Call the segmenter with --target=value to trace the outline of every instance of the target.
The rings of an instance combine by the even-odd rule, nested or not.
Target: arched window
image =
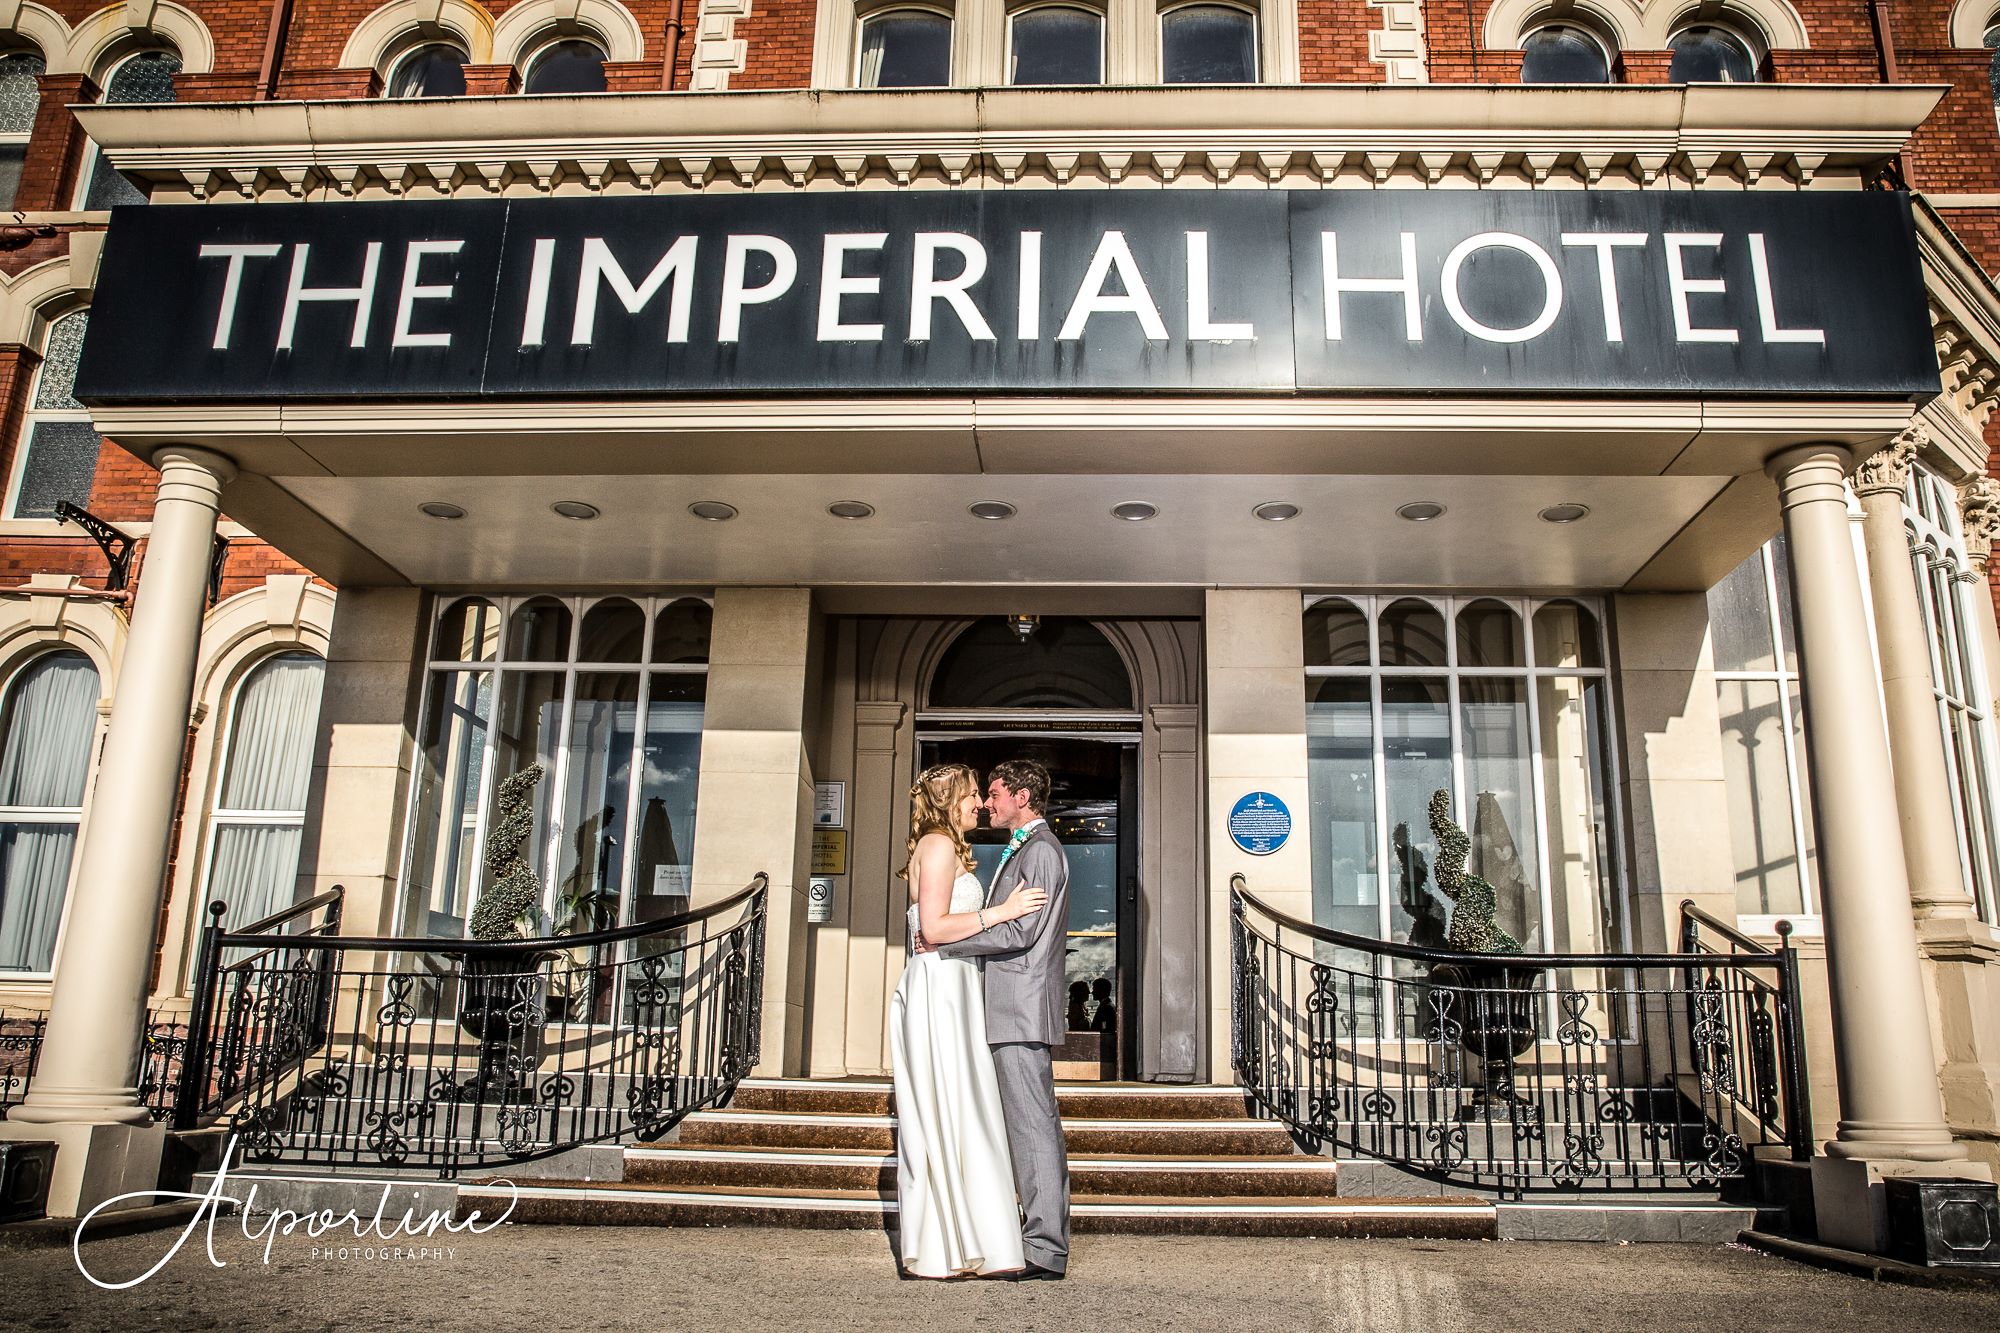
[[[1161,14],[1161,82],[1168,84],[1248,84],[1258,82],[1257,24],[1254,12],[1236,6],[1195,3],[1168,9]]]
[[[936,667],[929,693],[929,707],[943,709],[990,708],[1070,708],[1125,711],[1134,707],[1131,680],[1123,660],[1103,633],[1087,621],[1067,618],[1044,618],[1025,639],[998,616],[977,622],[955,639]]]
[[[427,42],[406,52],[394,65],[386,86],[387,97],[398,99],[407,99],[463,96],[466,90],[464,69],[467,59],[466,53],[451,43]]]
[[[52,968],[76,841],[100,693],[98,673],[88,657],[73,651],[56,651],[35,658],[15,674],[0,705],[0,971],[49,972]]]
[[[239,928],[288,906],[293,901],[324,672],[324,660],[308,652],[287,652],[264,659],[242,680],[229,722],[222,777],[211,813],[207,900],[227,903],[226,924]]]
[[[1676,84],[1713,82],[1742,83],[1757,82],[1759,58],[1747,39],[1731,28],[1710,24],[1696,24],[1681,29],[1670,38],[1669,45],[1674,54],[1669,73],[1669,81]]]
[[[1523,42],[1520,81],[1524,84],[1604,84],[1612,82],[1612,56],[1609,48],[1596,34],[1576,24],[1551,24],[1529,33]]]
[[[11,209],[14,204],[27,147],[39,106],[39,77],[46,72],[46,62],[40,53],[28,50],[13,50],[0,55],[0,209]]]
[[[916,9],[894,9],[868,14],[862,21],[856,85],[865,88],[901,88],[944,87],[950,83],[952,33],[952,18],[936,11]]]
[[[102,101],[108,104],[137,104],[172,103],[176,100],[173,78],[181,69],[181,57],[171,50],[156,48],[137,51],[118,61],[105,80]],[[146,203],[147,195],[108,163],[93,143],[87,153],[81,179],[86,182],[79,207],[88,210],[101,210],[120,205]]]
[[[1102,84],[1104,76],[1104,15],[1094,10],[1064,5],[1044,5],[1016,11],[1009,16],[1009,46],[1008,83],[1025,86]]]
[[[1982,45],[1994,53],[1989,63],[1989,92],[1996,109],[1996,113],[2000,115],[2000,21],[1987,26],[1982,38]]]
[[[527,94],[574,94],[606,91],[605,50],[592,41],[579,38],[564,38],[542,47],[527,64],[521,90]]]
[[[88,320],[88,310],[76,310],[50,322],[9,487],[6,514],[12,518],[53,518],[59,500],[83,504],[89,499],[102,440],[72,391]]]

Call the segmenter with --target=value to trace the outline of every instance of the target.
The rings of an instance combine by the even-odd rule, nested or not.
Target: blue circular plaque
[[[1237,801],[1230,811],[1227,824],[1230,837],[1241,850],[1252,855],[1269,855],[1279,850],[1289,838],[1292,826],[1292,819],[1289,809],[1281,799],[1271,793],[1259,791],[1248,794]]]

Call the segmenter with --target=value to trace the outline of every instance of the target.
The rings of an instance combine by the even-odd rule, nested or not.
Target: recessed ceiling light
[[[1158,512],[1157,506],[1143,501],[1127,501],[1113,506],[1109,512],[1119,519],[1136,522],[1152,519]]]
[[[551,506],[552,511],[558,515],[567,519],[582,521],[592,520],[600,516],[600,511],[597,507],[586,502],[571,500],[554,502]]]
[[[418,507],[421,512],[430,517],[448,520],[455,520],[465,518],[467,512],[463,507],[447,502],[434,501],[421,503]]]
[[[688,505],[689,512],[696,517],[707,521],[720,522],[732,519],[739,513],[734,506],[718,501],[700,501]]]
[[[1432,501],[1418,501],[1402,505],[1396,511],[1399,517],[1411,522],[1428,522],[1443,515],[1446,511],[1446,505]]]
[[[1539,516],[1543,521],[1558,525],[1574,523],[1586,517],[1590,512],[1589,507],[1581,503],[1567,502],[1547,507],[1540,511]]]
[[[1252,509],[1253,514],[1260,519],[1273,522],[1282,522],[1294,518],[1301,512],[1299,506],[1286,502],[1273,501],[1259,504]]]
[[[843,519],[851,520],[866,519],[876,512],[872,505],[856,500],[842,500],[829,505],[826,510],[832,516]]]
[[[1016,506],[1006,501],[989,500],[976,502],[968,507],[968,512],[979,518],[989,520],[1001,520],[1014,516],[1017,512]]]

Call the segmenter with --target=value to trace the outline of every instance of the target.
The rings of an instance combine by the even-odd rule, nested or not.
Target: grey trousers
[[[1069,1247],[1069,1173],[1058,1105],[1054,1089],[1050,1046],[1039,1043],[1004,1043],[991,1046],[1018,1196],[1025,1214],[1023,1241],[1025,1255],[1030,1263],[1059,1272],[1066,1270]]]

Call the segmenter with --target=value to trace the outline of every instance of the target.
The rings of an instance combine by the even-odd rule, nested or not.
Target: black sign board
[[[1840,394],[1927,398],[1940,388],[1908,201],[1897,193],[1552,191],[957,191],[130,208],[114,210],[77,389],[86,403],[938,392],[1049,393],[1295,392]]]

